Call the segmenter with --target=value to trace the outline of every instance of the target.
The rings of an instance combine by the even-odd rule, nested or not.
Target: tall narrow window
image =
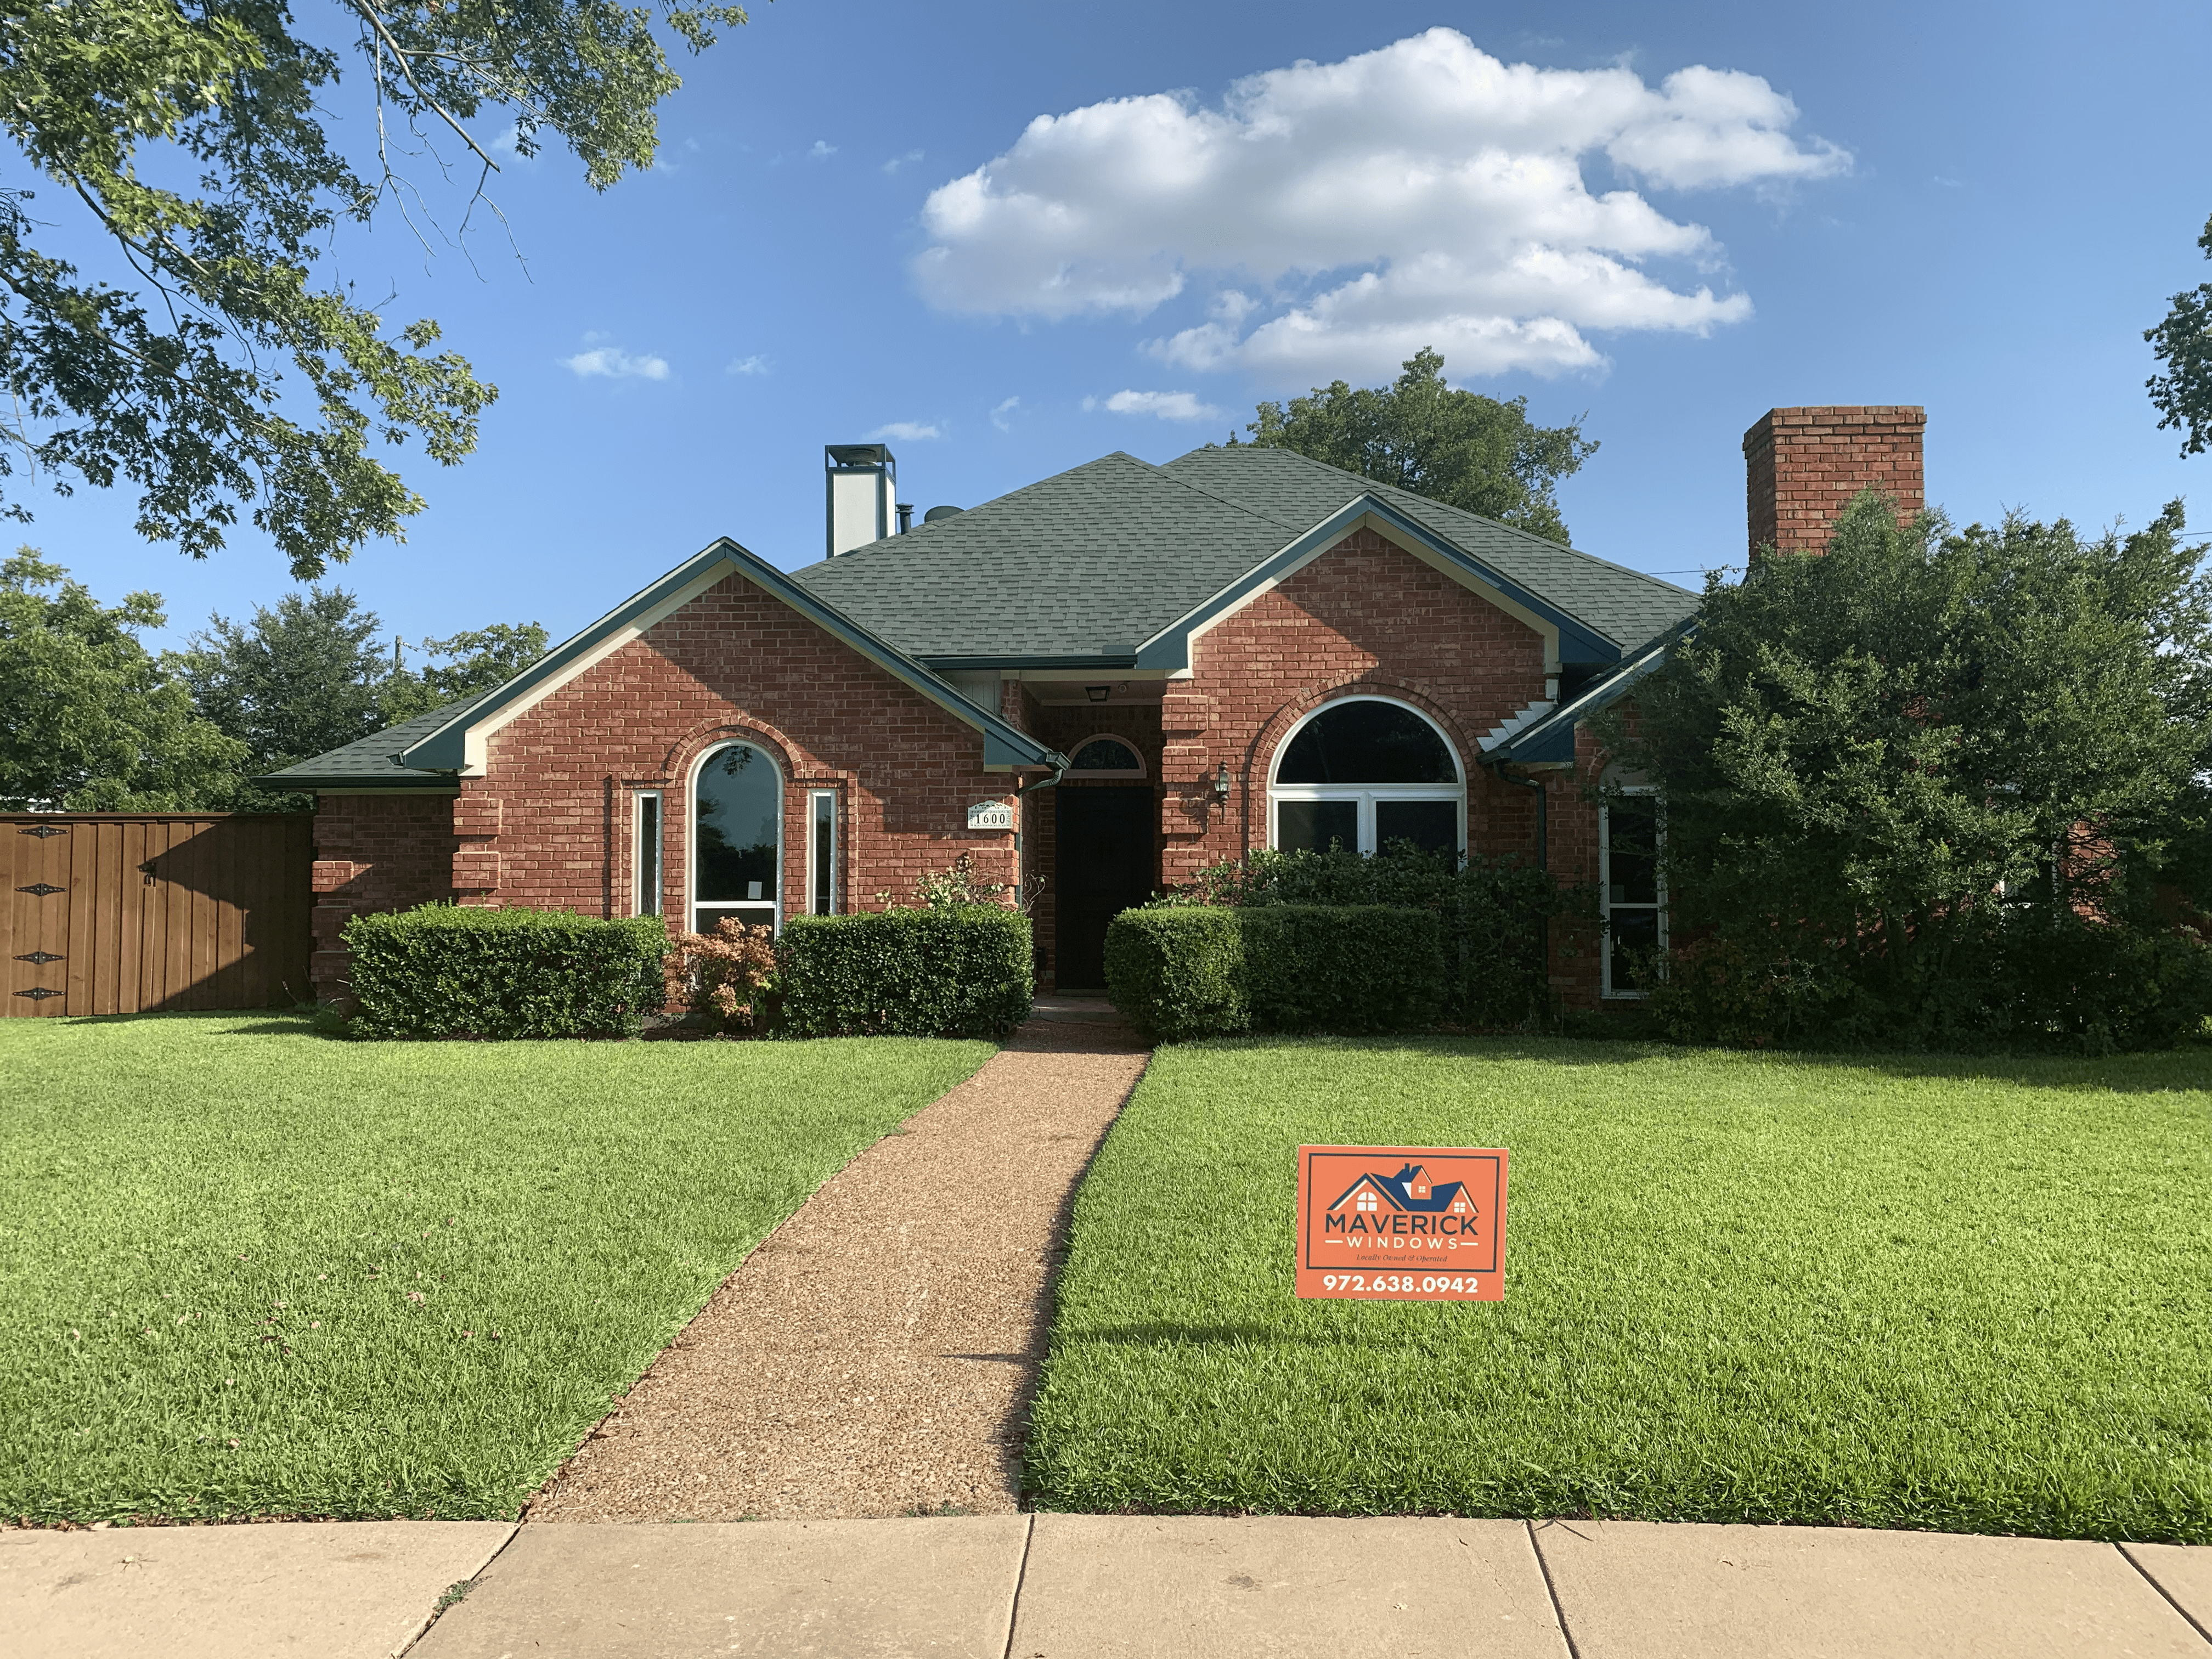
[[[1641,998],[1650,994],[1644,979],[1667,941],[1664,893],[1658,866],[1664,828],[1658,796],[1648,790],[1614,798],[1601,808],[1601,883],[1607,928],[1602,994],[1608,998]]]
[[[633,915],[660,915],[663,908],[663,866],[662,796],[659,791],[641,791],[636,794],[633,862],[635,884]]]
[[[693,787],[692,905],[694,931],[708,933],[724,918],[774,927],[780,918],[782,786],[775,764],[764,750],[746,744],[732,744],[710,752],[701,765]]]
[[[1302,722],[1279,750],[1271,791],[1273,846],[1283,850],[1343,848],[1368,854],[1407,842],[1425,851],[1454,854],[1465,849],[1464,790],[1458,761],[1440,730],[1407,705],[1380,698],[1357,696],[1333,701]]]
[[[813,915],[828,915],[837,914],[836,853],[836,793],[823,790],[811,793],[810,803],[810,909]]]

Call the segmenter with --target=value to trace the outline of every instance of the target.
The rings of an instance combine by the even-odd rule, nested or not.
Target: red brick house
[[[910,526],[887,450],[850,445],[827,452],[828,558],[787,574],[726,539],[678,566],[502,687],[276,773],[269,784],[316,792],[317,992],[343,988],[338,931],[349,915],[435,900],[663,915],[684,927],[871,908],[961,856],[1033,905],[1041,984],[1097,987],[1106,921],[1158,890],[1253,848],[1417,842],[1540,859],[1564,878],[1602,882],[1617,939],[1642,944],[1665,927],[1652,860],[1656,813],[1594,805],[1583,787],[1603,769],[1585,722],[1655,664],[1696,604],[1686,589],[1279,449],[1205,447],[1158,467],[1118,452],[966,511],[939,507]],[[1747,434],[1752,545],[1811,546],[1856,489],[1869,483],[1921,506],[1919,409],[1778,409]],[[1559,957],[1553,983],[1571,1006],[1635,994],[1595,952]]]

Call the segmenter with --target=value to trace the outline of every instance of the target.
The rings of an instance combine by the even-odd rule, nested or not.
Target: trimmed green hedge
[[[342,939],[351,953],[350,983],[358,1006],[349,1028],[362,1036],[527,1038],[635,1036],[647,1012],[659,1009],[666,994],[661,963],[672,944],[660,917],[599,920],[568,912],[428,904],[410,910],[357,916],[347,922]]]
[[[1374,905],[1334,907],[1285,905],[1240,909],[1247,993],[1254,1030],[1360,1033],[1427,1027],[1440,1018],[1446,987],[1441,919],[1435,911]]]
[[[1275,905],[1255,908],[1194,907],[1127,911],[1109,923],[1104,955],[1109,998],[1147,1041],[1175,1041],[1246,1030],[1372,1032],[1428,1026],[1442,1017],[1446,985],[1442,922],[1435,911],[1393,907]]]
[[[1109,999],[1146,1042],[1176,1041],[1247,1030],[1249,1011],[1244,992],[1243,935],[1238,911],[1223,907],[1135,909],[1123,912],[1110,921],[1104,945],[1104,969]]]
[[[1003,1038],[1030,1013],[1033,991],[1031,930],[1028,917],[999,904],[975,903],[832,916],[799,916],[788,919],[778,943],[781,1036],[803,1037],[857,1035],[937,1036]]]

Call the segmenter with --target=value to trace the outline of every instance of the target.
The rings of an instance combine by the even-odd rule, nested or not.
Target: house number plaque
[[[967,828],[972,831],[1011,830],[1015,828],[1013,806],[1009,803],[998,801],[985,801],[971,804],[967,809]]]

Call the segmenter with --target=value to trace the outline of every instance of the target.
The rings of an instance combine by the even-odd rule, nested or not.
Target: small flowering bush
[[[669,1004],[684,1006],[709,1030],[718,1033],[752,1035],[763,1031],[772,1018],[777,988],[777,957],[773,928],[725,918],[709,935],[687,932],[678,936],[668,961]]]

